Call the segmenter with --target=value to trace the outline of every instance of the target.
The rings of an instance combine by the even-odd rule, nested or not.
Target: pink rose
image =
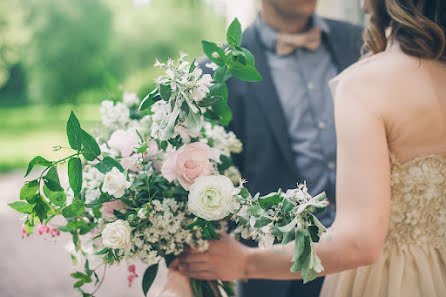
[[[159,147],[157,143],[158,142],[151,140],[153,141],[147,142],[148,148],[144,154],[144,159],[147,160],[152,160],[156,158],[155,156],[159,151]]]
[[[126,131],[122,130],[116,130],[111,136],[108,142],[108,146],[110,147],[112,151],[118,154],[121,154],[121,157],[126,158],[133,154],[134,148],[138,145],[139,139],[135,129],[130,129]]]
[[[123,202],[120,200],[114,200],[114,201],[103,203],[102,208],[103,215],[104,214],[108,216],[112,216],[113,214],[113,210],[121,211],[122,210],[128,208],[128,205]]]
[[[139,161],[137,156],[135,155],[133,155],[127,158],[122,158],[120,161],[121,166],[125,169],[127,169],[132,172],[137,173],[142,169],[142,165]]]
[[[198,177],[211,175],[211,166],[210,159],[218,162],[220,157],[218,150],[211,148],[206,144],[198,142],[193,143],[182,146],[178,151],[171,153],[165,161],[162,167],[162,175],[170,182],[177,179],[184,189],[189,190],[190,187]]]

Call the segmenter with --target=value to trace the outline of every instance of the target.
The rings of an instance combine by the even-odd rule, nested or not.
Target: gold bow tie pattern
[[[291,34],[285,33],[279,33],[276,43],[276,53],[281,56],[288,55],[292,53],[295,49],[300,48],[305,48],[309,50],[314,51],[320,47],[321,41],[321,29],[318,27],[314,27],[314,28],[304,33]]]

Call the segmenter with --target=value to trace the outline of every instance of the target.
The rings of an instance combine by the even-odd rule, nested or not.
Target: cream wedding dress
[[[403,162],[399,161],[392,152],[396,148],[389,145],[391,172],[391,207],[388,231],[382,253],[377,262],[371,265],[327,276],[322,290],[321,297],[433,297],[446,296],[446,155],[445,139],[446,117],[443,100],[441,111],[443,119],[443,131],[439,140],[434,145],[439,153],[430,154],[423,151]],[[346,71],[353,72],[371,62],[376,62],[373,56],[358,63]],[[345,74],[341,74],[331,82],[333,93]],[[421,131],[428,133],[435,127],[425,126]],[[446,98],[444,87],[440,87],[441,91],[439,97]],[[405,139],[402,143],[414,143]],[[421,71],[415,64],[415,71]],[[402,109],[411,107],[403,106],[398,106]],[[409,148],[407,155],[413,153]],[[397,106],[395,118],[399,112]],[[401,151],[401,145],[395,151]],[[446,82],[445,75],[441,81]],[[408,85],[409,90],[415,86]],[[400,49],[396,48],[392,54]],[[419,121],[418,117],[412,121]],[[378,57],[382,60],[386,57]]]
[[[446,158],[434,155],[416,158],[401,164],[395,157],[391,157],[392,194],[390,224],[384,248],[379,259],[375,264],[327,276],[323,286],[322,297],[407,297],[413,296],[428,297],[446,296]]]

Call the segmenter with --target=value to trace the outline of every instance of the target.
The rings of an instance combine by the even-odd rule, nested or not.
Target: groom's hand
[[[231,281],[245,277],[245,270],[250,248],[243,245],[231,236],[225,233],[220,234],[220,240],[210,241],[208,250],[204,252],[200,252],[196,250],[189,250],[182,255],[179,259],[178,265],[174,265],[181,273],[191,278],[207,280],[216,280]]]

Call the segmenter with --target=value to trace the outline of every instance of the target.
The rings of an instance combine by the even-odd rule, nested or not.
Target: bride
[[[335,113],[338,139],[337,216],[332,228],[315,246],[326,270],[320,275],[327,275],[321,296],[384,296],[401,297],[418,296],[423,297],[446,296],[446,41],[446,4],[444,0],[366,0],[364,6],[370,17],[370,23],[364,37],[371,54],[341,74],[331,82],[335,100]],[[293,279],[301,277],[289,271],[293,250],[293,244],[264,249],[246,247],[224,234],[222,240],[211,243],[209,250],[203,253],[192,251],[183,256],[175,268],[190,278],[231,280],[248,278]]]

